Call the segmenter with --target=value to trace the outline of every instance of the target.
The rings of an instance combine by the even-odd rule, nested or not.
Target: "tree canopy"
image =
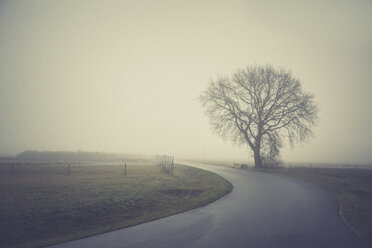
[[[231,77],[225,76],[220,76],[216,79],[211,81],[209,85],[200,97],[201,104],[205,109],[206,114],[209,118],[211,126],[224,138],[228,138],[239,144],[246,143],[253,152],[256,167],[273,165],[278,161],[279,151],[283,144],[283,138],[287,138],[292,146],[296,142],[303,142],[312,135],[311,127],[316,124],[318,109],[313,95],[302,90],[300,80],[294,77],[290,71],[283,69],[277,69],[269,65],[264,66],[252,66],[237,70]]]

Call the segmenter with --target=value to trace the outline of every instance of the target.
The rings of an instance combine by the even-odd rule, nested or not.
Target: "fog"
[[[314,137],[308,142],[291,148],[288,144],[282,149],[281,156],[284,161],[372,164],[372,112],[370,98],[372,87],[370,75],[372,66],[372,1],[157,1],[0,1],[0,154],[9,155],[28,150],[102,151],[107,152],[154,154],[174,154],[176,158],[234,159],[241,160],[251,159],[249,148],[244,146],[239,147],[228,141],[223,140],[212,131],[197,98],[207,86],[210,80],[220,75],[228,75],[247,65],[270,64],[290,69],[302,81],[304,89],[313,93],[320,109],[318,124],[314,129]]]

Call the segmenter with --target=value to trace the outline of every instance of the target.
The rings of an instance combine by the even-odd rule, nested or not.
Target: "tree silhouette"
[[[222,137],[231,139],[238,144],[247,143],[253,152],[255,164],[255,167],[270,166],[275,165],[278,160],[279,150],[282,146],[283,142],[283,137],[287,137],[292,147],[295,142],[302,142],[312,135],[311,127],[314,125],[317,118],[318,109],[314,101],[314,95],[303,91],[299,80],[292,75],[289,71],[282,69],[276,69],[268,64],[264,66],[253,66],[238,70],[230,77],[220,76],[215,80],[211,81],[208,87],[200,96],[200,100],[210,120],[211,125]]]

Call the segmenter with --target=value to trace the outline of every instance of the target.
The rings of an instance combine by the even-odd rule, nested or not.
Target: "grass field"
[[[220,176],[209,172],[185,166],[177,165],[173,177],[163,173],[158,165],[128,164],[126,177],[122,165],[71,165],[71,176],[67,176],[67,165],[16,165],[13,172],[10,165],[0,165],[0,247],[39,247],[92,235],[129,226],[159,218],[204,205],[221,197],[232,190],[232,185]]]
[[[294,167],[292,168],[263,169],[262,171],[290,176],[299,178],[316,183],[320,185],[334,193],[338,200],[340,205],[340,212],[341,216],[348,225],[364,240],[368,247],[372,247],[372,169],[338,168],[299,168]]]

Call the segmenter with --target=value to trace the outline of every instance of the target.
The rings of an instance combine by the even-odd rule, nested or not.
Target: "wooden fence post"
[[[167,159],[165,154],[164,157],[164,167],[166,171],[167,163]]]
[[[127,174],[127,164],[125,162],[124,169],[124,176],[128,175]]]
[[[172,157],[172,175],[174,175],[174,154]]]

